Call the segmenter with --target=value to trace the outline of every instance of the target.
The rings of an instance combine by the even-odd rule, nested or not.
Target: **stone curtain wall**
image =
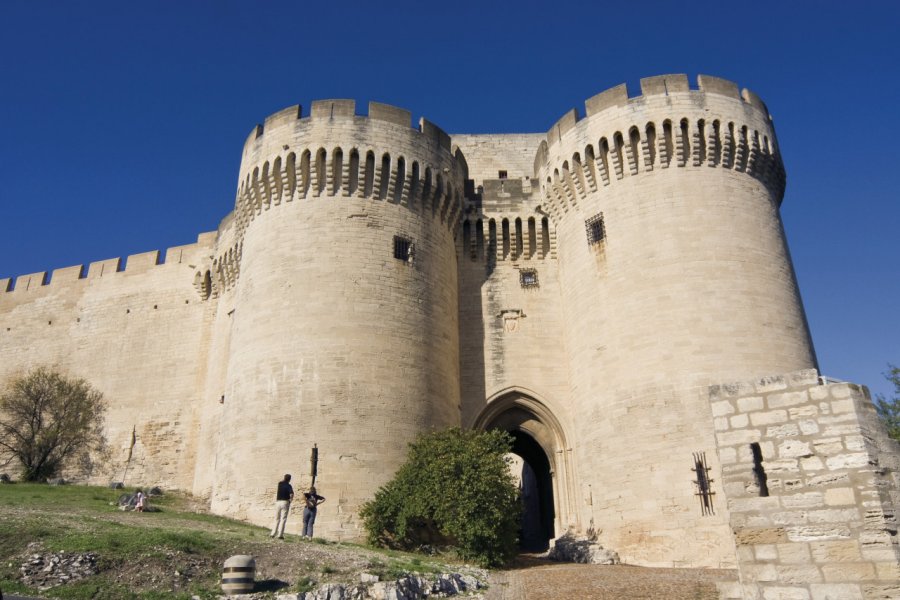
[[[710,387],[710,398],[722,471],[721,484],[726,496],[734,535],[743,590],[722,590],[725,597],[773,600],[813,600],[900,597],[900,548],[897,536],[896,508],[900,505],[900,445],[886,437],[865,387],[844,383],[820,385],[817,371],[806,370],[751,382]]]
[[[123,265],[118,257],[54,271],[48,282],[42,273],[17,277],[14,291],[7,291],[0,279],[0,380],[4,385],[12,375],[48,364],[70,375],[84,378],[108,400],[105,429],[110,454],[86,474],[77,469],[64,472],[63,477],[103,485],[124,479],[127,485],[157,485],[167,488],[190,489],[195,471],[197,407],[205,386],[207,335],[214,308],[203,300],[194,284],[196,267],[205,263],[215,247],[216,232],[200,234],[197,243],[167,249],[164,260],[157,251],[128,256]]]

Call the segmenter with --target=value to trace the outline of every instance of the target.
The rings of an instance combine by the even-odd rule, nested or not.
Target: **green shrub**
[[[413,549],[423,545],[454,546],[462,558],[487,566],[502,565],[517,552],[517,533],[521,511],[517,488],[505,458],[512,446],[512,437],[507,433],[499,430],[484,432],[451,429],[422,436],[410,445],[407,461],[399,470],[393,480],[376,492],[375,498],[362,507],[361,513],[370,544],[392,548]]]

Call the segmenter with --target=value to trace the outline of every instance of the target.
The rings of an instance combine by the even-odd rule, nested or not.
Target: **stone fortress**
[[[596,535],[628,563],[659,566],[738,567],[742,581],[722,597],[807,598],[900,597],[900,558],[895,511],[900,502],[900,452],[878,423],[865,387],[821,379],[779,215],[786,178],[770,114],[758,96],[725,80],[701,75],[694,90],[684,74],[643,78],[640,95],[630,97],[624,84],[601,93],[562,117],[546,134],[449,135],[423,117],[413,128],[409,111],[373,102],[362,117],[352,100],[324,100],[279,111],[252,130],[244,146],[234,209],[214,232],[200,234],[195,244],[0,281],[0,377],[47,362],[87,379],[110,400],[107,429],[113,459],[90,476],[95,483],[120,479],[131,454],[127,483],[158,484],[208,497],[212,512],[270,525],[275,483],[288,471],[299,486],[308,485],[310,447],[319,446],[318,490],[326,497],[316,533],[334,540],[363,536],[357,508],[394,474],[416,434],[453,426],[510,430],[527,468],[532,511],[523,537],[540,545],[567,531]]]

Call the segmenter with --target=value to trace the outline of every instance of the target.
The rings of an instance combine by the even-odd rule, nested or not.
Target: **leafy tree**
[[[889,400],[880,394],[876,396],[875,403],[876,410],[879,416],[885,424],[891,437],[900,443],[900,367],[888,364],[888,370],[884,375],[894,386],[894,395]]]
[[[102,395],[82,379],[68,377],[49,367],[38,367],[26,374],[12,378],[0,398],[0,451],[6,458],[5,465],[17,459],[23,469],[23,479],[27,481],[39,481],[56,476],[67,466],[79,459],[86,459],[91,451],[99,450],[105,445],[102,429],[106,405]]]
[[[421,436],[410,445],[407,460],[390,482],[377,491],[374,499],[363,506],[361,511],[370,544],[393,548],[414,549],[424,544],[453,545],[463,558],[488,566],[501,565],[517,552],[517,534],[521,509],[516,485],[505,458],[512,446],[512,438],[508,433],[498,430],[486,432],[466,431],[455,428]]]

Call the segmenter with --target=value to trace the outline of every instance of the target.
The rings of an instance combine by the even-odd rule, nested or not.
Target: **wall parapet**
[[[189,260],[199,260],[202,251],[211,249],[216,240],[216,232],[200,233],[195,243],[166,248],[165,253],[157,250],[119,257],[93,261],[87,265],[81,264],[55,269],[50,272],[45,271],[0,279],[0,293],[18,293],[33,292],[41,289],[50,290],[62,286],[91,281],[121,273],[132,275],[148,272],[157,266],[179,264]]]
[[[309,114],[304,115],[302,105],[293,105],[266,117],[263,123],[255,125],[244,142],[244,155],[268,132],[291,124],[298,121],[341,119],[369,119],[395,125],[416,131],[433,141],[446,150],[451,150],[450,136],[439,127],[422,116],[415,127],[411,124],[412,112],[392,105],[371,101],[367,105],[367,114],[357,114],[356,103],[354,99],[326,99],[312,101]]]
[[[765,104],[753,93],[745,89],[739,93],[737,85],[727,80],[704,75],[698,76],[698,90],[691,90],[686,75],[662,75],[641,79],[642,95],[629,98],[626,84],[622,84],[596,95],[585,102],[584,117],[575,109],[568,111],[550,128],[535,154],[534,171],[542,186],[542,192],[556,221],[590,195],[627,177],[672,168],[715,168],[744,173],[762,182],[779,202],[783,196],[786,178],[771,119]]]
[[[737,84],[729,80],[702,74],[697,76],[697,89],[691,89],[688,76],[684,74],[665,74],[640,79],[641,95],[629,95],[627,84],[623,83],[599,93],[586,100],[584,104],[584,116],[575,107],[563,115],[547,132],[547,142],[552,145],[584,118],[589,118],[608,109],[644,102],[654,96],[667,97],[676,94],[693,94],[699,97],[704,94],[713,94],[740,101],[765,114],[766,119],[772,119],[765,104],[758,95],[745,88],[740,91]]]

